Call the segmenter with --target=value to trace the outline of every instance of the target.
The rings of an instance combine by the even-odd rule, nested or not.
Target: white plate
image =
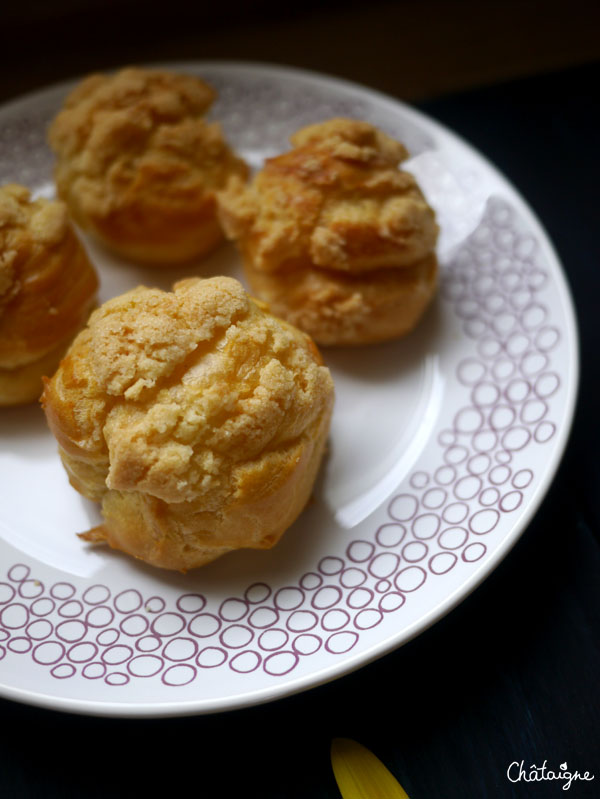
[[[303,125],[336,115],[367,119],[406,143],[413,157],[406,166],[416,174],[439,217],[442,290],[416,332],[405,340],[361,349],[324,351],[338,389],[329,453],[311,503],[274,551],[238,551],[187,575],[165,573],[105,549],[90,549],[74,535],[98,521],[97,509],[70,489],[39,407],[2,410],[0,417],[0,681],[4,697],[74,712],[128,716],[154,716],[221,711],[272,700],[338,677],[398,647],[447,613],[493,570],[522,533],[548,488],[566,443],[576,397],[578,358],[573,308],[557,257],[538,221],[512,186],[477,152],[437,123],[391,99],[343,81],[288,69],[242,64],[174,64],[171,68],[203,75],[220,93],[212,115],[221,120],[231,144],[254,165],[288,147],[288,135]],[[63,85],[27,97],[0,109],[0,181],[16,180],[41,193],[52,194],[51,161],[44,134],[68,87]],[[151,271],[113,260],[91,247],[102,280],[102,300],[141,282],[166,287],[184,272]],[[235,250],[227,245],[197,268],[200,274],[240,274]]]

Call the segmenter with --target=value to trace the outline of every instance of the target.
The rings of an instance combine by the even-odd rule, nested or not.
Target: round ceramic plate
[[[304,125],[338,115],[371,121],[407,145],[412,156],[405,166],[416,175],[439,217],[440,294],[416,331],[404,340],[362,348],[324,351],[338,393],[328,455],[309,506],[273,551],[239,551],[186,575],[153,569],[108,549],[90,547],[74,535],[100,522],[97,508],[70,488],[39,406],[2,410],[0,417],[0,691],[5,697],[68,711],[121,716],[154,716],[221,711],[272,700],[338,677],[386,653],[420,633],[456,605],[494,569],[526,527],[552,480],[568,436],[577,388],[577,342],[573,308],[558,260],[541,226],[516,190],[478,153],[443,127],[392,99],[343,81],[288,69],[246,64],[196,63],[170,67],[202,76],[219,91],[212,115],[221,121],[230,142],[253,166],[288,148],[288,136]],[[0,110],[0,182],[19,181],[40,194],[52,195],[52,160],[44,132],[69,87],[63,85],[26,97]],[[185,270],[153,271],[112,258],[87,243],[101,278],[101,300],[141,283],[166,288],[185,274],[242,276],[234,247],[224,246],[209,259]]]

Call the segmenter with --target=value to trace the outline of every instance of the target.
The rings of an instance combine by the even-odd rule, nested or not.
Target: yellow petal
[[[377,757],[365,747],[353,740],[341,738],[337,738],[332,741],[331,750],[331,757],[334,774],[343,799],[409,799],[407,794],[395,778]]]

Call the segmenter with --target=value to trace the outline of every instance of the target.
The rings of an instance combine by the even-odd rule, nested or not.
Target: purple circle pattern
[[[415,471],[388,504],[388,519],[367,539],[350,541],[343,557],[325,557],[295,584],[275,588],[264,583],[251,584],[241,597],[228,597],[215,609],[198,593],[182,593],[171,608],[162,596],[145,596],[133,587],[115,594],[107,585],[77,586],[63,581],[44,586],[24,563],[12,565],[0,585],[0,657],[28,655],[56,679],[102,680],[115,688],[139,679],[160,679],[164,685],[176,687],[192,683],[203,670],[226,667],[242,675],[261,669],[276,679],[291,673],[303,659],[323,650],[339,656],[355,647],[362,632],[374,628],[405,605],[427,581],[447,574],[458,564],[478,563],[487,553],[487,539],[504,516],[518,510],[534,477],[533,469],[515,466],[516,455],[529,446],[548,442],[557,428],[548,418],[551,400],[562,384],[559,375],[550,369],[550,356],[561,340],[561,332],[548,321],[549,312],[536,295],[547,282],[536,242],[505,201],[491,198],[481,223],[445,267],[441,294],[453,307],[467,337],[475,341],[475,354],[463,359],[456,367],[456,379],[465,399],[449,426],[436,434],[440,457],[436,469]]]

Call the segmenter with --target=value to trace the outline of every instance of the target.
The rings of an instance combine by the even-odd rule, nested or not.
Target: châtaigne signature
[[[587,771],[582,773],[576,770],[570,771],[566,761],[560,765],[558,770],[548,769],[546,759],[540,767],[532,763],[526,770],[523,759],[520,761],[513,761],[509,766],[506,773],[509,781],[513,783],[520,782],[536,782],[558,780],[563,780],[562,790],[568,790],[574,781],[592,781],[596,776]]]

